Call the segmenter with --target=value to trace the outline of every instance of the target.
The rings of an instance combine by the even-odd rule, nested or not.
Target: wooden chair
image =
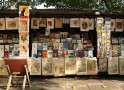
[[[31,87],[29,76],[28,72],[29,74],[29,71],[27,61],[27,59],[14,59],[16,58],[12,59],[6,58],[8,59],[4,59],[5,63],[6,63],[8,72],[9,74],[9,78],[6,90],[9,90],[10,86],[14,86],[13,79],[14,78],[18,78],[23,77],[23,79],[22,90],[25,90],[26,82],[27,81],[29,87]],[[23,74],[23,75],[14,74],[14,72],[24,73]]]

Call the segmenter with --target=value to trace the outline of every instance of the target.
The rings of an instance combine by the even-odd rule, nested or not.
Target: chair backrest
[[[20,59],[22,58],[18,59],[11,59],[8,58],[4,59],[4,60],[7,65],[9,65],[10,71],[11,72],[26,72],[24,65],[27,65],[28,67],[27,60],[28,59]]]

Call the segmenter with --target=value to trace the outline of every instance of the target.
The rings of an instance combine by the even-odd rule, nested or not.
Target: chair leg
[[[26,75],[24,75],[23,86],[22,85],[22,90],[25,90],[26,80]]]
[[[9,77],[9,79],[6,90],[9,90],[11,84],[12,76],[11,74]]]

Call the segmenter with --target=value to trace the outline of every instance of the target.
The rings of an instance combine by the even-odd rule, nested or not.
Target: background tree
[[[4,2],[0,2],[1,3],[5,2],[3,3],[5,4],[2,4],[0,8],[3,9],[10,9],[11,6],[12,8],[12,6],[16,8],[17,10],[18,8],[18,6],[21,5],[30,5],[32,9],[36,9],[36,6],[43,4],[41,3],[45,3],[44,7],[45,6],[46,7],[53,6],[57,9],[77,9],[81,10],[94,11],[106,12],[113,13],[117,12],[121,13],[124,12],[124,0],[7,0],[9,1],[5,0],[1,0]]]

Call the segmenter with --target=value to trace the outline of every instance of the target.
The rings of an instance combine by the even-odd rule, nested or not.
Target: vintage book
[[[56,39],[60,39],[60,34],[58,33],[56,33],[55,36]]]
[[[63,50],[68,50],[68,43],[63,43]]]
[[[53,76],[54,72],[53,65],[53,58],[45,58],[47,59],[42,58],[41,62],[42,60],[42,75],[45,76]]]
[[[61,39],[61,43],[66,43],[68,41],[65,39]]]
[[[65,58],[65,75],[75,75],[77,72],[76,63],[76,59],[74,58]]]
[[[59,58],[64,57],[63,50],[58,50],[58,56]]]
[[[114,74],[118,74],[119,73],[118,70],[118,57],[111,57],[109,58],[108,59],[108,74],[113,75]]]
[[[9,45],[5,45],[5,51],[9,51]]]
[[[66,38],[67,42],[68,43],[72,43],[72,38]]]
[[[71,27],[75,28],[80,27],[80,19],[78,18],[71,18],[70,21],[70,27]]]
[[[43,50],[43,43],[37,43],[37,50]]]
[[[55,28],[62,28],[62,18],[55,18]]]
[[[63,52],[63,56],[66,57],[68,57],[68,50],[64,50]]]
[[[37,58],[31,60],[31,68],[30,75],[41,75],[41,59],[39,58],[35,59]]]
[[[42,50],[42,56],[43,58],[47,58],[48,56],[48,50]]]
[[[59,43],[53,43],[53,50],[58,50],[59,48]]]
[[[65,76],[65,62],[64,58],[53,58],[54,62],[54,76],[56,77],[61,76]]]
[[[99,67],[99,72],[107,72],[108,67],[107,63],[108,65],[107,61],[108,63],[107,58],[99,58],[98,61],[99,65],[98,69]]]
[[[73,50],[74,45],[72,43],[68,43],[68,48],[69,50]]]
[[[87,75],[97,75],[98,71],[97,66],[97,61],[96,57],[92,57],[94,58],[87,58]]]
[[[53,57],[58,57],[58,50],[53,50]]]
[[[48,50],[48,58],[52,58],[53,56],[53,50]]]
[[[77,73],[77,75],[86,75],[87,73],[87,58],[75,58],[76,60]]]
[[[37,53],[37,57],[40,58],[42,57],[42,50],[38,50]]]
[[[74,53],[73,50],[68,50],[68,57],[70,58],[74,57]]]
[[[14,51],[18,51],[19,49],[19,44],[14,44]]]
[[[1,58],[4,57],[4,45],[0,45],[0,56]]]
[[[59,50],[63,50],[64,46],[63,48],[63,43],[59,43]]]

